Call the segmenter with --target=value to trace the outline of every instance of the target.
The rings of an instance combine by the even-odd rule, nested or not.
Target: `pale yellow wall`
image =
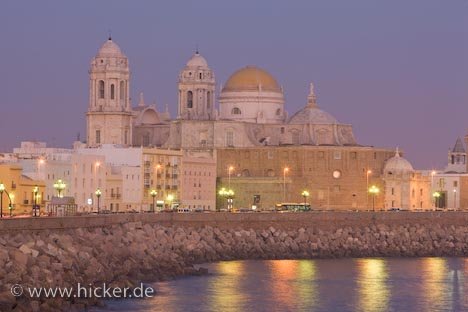
[[[32,214],[32,208],[34,201],[33,190],[36,185],[39,188],[37,202],[40,206],[41,213],[45,211],[44,195],[46,194],[46,190],[44,181],[33,180],[22,176],[22,167],[15,164],[0,164],[0,182],[4,184],[6,190],[3,194],[3,214],[8,216],[9,212],[8,208],[9,200],[6,192],[9,193],[13,206],[13,215]]]

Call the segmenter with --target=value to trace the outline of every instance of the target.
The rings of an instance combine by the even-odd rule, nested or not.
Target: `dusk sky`
[[[236,70],[246,65],[256,65],[269,71],[285,89],[286,109],[290,116],[306,104],[309,83],[314,81],[319,106],[333,115],[341,122],[352,124],[359,144],[393,148],[399,146],[417,169],[443,168],[447,160],[447,150],[453,146],[457,137],[463,137],[468,129],[468,0],[403,0],[381,1],[375,0],[271,1],[201,1],[2,1],[0,5],[0,37],[2,41],[0,52],[1,151],[10,151],[24,140],[46,141],[49,146],[70,147],[79,132],[85,139],[85,114],[88,103],[88,71],[90,62],[111,31],[113,39],[129,58],[132,75],[131,88],[133,105],[137,105],[139,92],[143,92],[147,103],[156,102],[159,110],[169,103],[171,115],[176,116],[177,76],[197,46],[215,73],[218,87]]]

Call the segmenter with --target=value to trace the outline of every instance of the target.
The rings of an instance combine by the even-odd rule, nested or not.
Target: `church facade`
[[[308,199],[313,206],[325,209],[369,209],[369,183],[383,186],[382,175],[385,162],[394,155],[394,151],[359,145],[356,140],[351,125],[342,123],[320,108],[317,102],[314,86],[310,83],[310,90],[304,107],[290,116],[286,111],[283,89],[274,77],[263,69],[251,65],[234,71],[217,96],[215,75],[205,58],[197,51],[180,71],[178,76],[177,115],[173,120],[167,111],[158,111],[155,105],[146,105],[142,96],[137,106],[131,107],[129,95],[130,85],[129,60],[110,37],[91,62],[89,101],[87,117],[87,146],[94,147],[109,144],[177,149],[192,153],[207,151],[216,151],[218,188],[227,187],[233,188],[236,207],[250,207],[254,204],[263,209],[269,209],[279,202],[289,201],[300,202],[302,190],[309,190],[311,195]],[[384,206],[383,195],[376,199],[380,209]],[[282,175],[285,168],[289,168],[287,176]],[[288,193],[287,199],[280,194]]]

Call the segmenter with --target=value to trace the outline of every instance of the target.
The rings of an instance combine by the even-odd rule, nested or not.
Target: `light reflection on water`
[[[468,296],[463,290],[468,282],[468,258],[396,258],[392,259],[368,258],[363,259],[272,260],[268,261],[231,261],[203,265],[209,268],[211,274],[199,277],[190,277],[154,284],[157,294],[154,298],[142,300],[110,301],[107,308],[92,311],[162,311],[166,312],[191,311],[364,311],[368,312],[397,311],[468,311]]]

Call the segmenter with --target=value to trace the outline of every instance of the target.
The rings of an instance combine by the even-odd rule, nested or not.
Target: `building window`
[[[341,158],[341,151],[334,151],[334,159],[336,160],[340,160]]]
[[[394,195],[394,189],[392,186],[391,191],[391,195]],[[393,208],[393,205],[392,206]]]
[[[187,107],[189,108],[193,108],[193,93],[192,91],[188,91],[187,94]]]
[[[292,144],[297,145],[301,144],[300,143],[300,136],[299,131],[296,131],[292,132]]]
[[[124,144],[127,145],[128,143],[128,130],[125,130],[124,135]]]
[[[111,99],[115,99],[115,88],[114,84],[111,84],[111,96],[110,94]]]
[[[100,130],[96,130],[96,144],[100,144],[101,142],[101,132]]]
[[[285,133],[285,128],[283,127],[280,128],[280,133],[283,134]]]
[[[242,172],[242,176],[245,177],[249,177],[250,175],[250,173],[248,169],[244,169]]]
[[[233,147],[234,145],[234,133],[232,131],[228,131],[227,133],[226,131],[226,146],[229,147]]]
[[[210,109],[211,107],[211,93],[209,90],[207,93],[207,108]]]
[[[234,107],[231,112],[232,115],[239,115],[241,114],[241,110],[237,107]]]
[[[202,73],[200,71],[199,76],[200,81],[202,78]]]
[[[351,160],[352,159],[356,159],[357,157],[357,153],[355,152],[351,152],[350,155]]]
[[[323,160],[324,156],[324,152],[323,151],[319,151],[318,154],[318,158],[322,158]]]
[[[276,115],[279,116],[281,115],[281,109],[277,109],[276,111]]]
[[[99,83],[99,97],[100,99],[104,99],[105,95],[105,85],[103,80],[100,80]]]
[[[266,173],[266,176],[269,177],[274,177],[275,175],[275,174],[274,170],[270,169],[268,169]]]
[[[453,187],[458,187],[458,181],[453,181]]]
[[[120,99],[122,100],[124,99],[125,89],[124,84],[125,86],[124,81],[121,81],[120,84]]]
[[[143,146],[149,146],[150,142],[149,134],[145,134],[144,136],[143,134]]]

